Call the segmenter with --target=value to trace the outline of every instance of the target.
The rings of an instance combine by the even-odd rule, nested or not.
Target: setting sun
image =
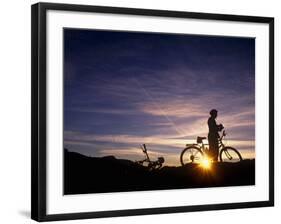
[[[211,167],[211,161],[208,157],[204,157],[200,163],[200,166],[205,169],[210,169]]]

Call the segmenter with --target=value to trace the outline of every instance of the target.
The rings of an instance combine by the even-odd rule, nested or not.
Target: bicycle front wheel
[[[240,153],[235,148],[231,147],[224,147],[220,152],[220,161],[223,162],[238,162],[242,161],[242,157]]]
[[[183,166],[190,163],[199,163],[201,159],[202,161],[203,154],[199,147],[194,146],[190,146],[186,148],[182,151],[182,152],[180,156],[180,161],[182,166]]]

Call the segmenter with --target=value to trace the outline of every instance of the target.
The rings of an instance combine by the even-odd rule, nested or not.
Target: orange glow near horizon
[[[164,166],[180,166],[180,161],[179,157],[186,144],[196,144],[196,137],[189,137],[165,134],[147,136],[129,135],[107,135],[85,134],[78,132],[65,132],[65,136],[74,140],[67,140],[64,142],[70,151],[76,151],[75,148],[81,148],[86,150],[80,150],[81,153],[85,155],[96,156],[103,156],[112,155],[120,159],[128,159],[133,161],[142,159],[144,155],[142,151],[139,147],[140,143],[145,143],[148,149],[148,153],[152,160],[156,160],[158,156],[163,156],[165,160]],[[231,146],[237,149],[241,154],[243,159],[255,159],[255,140],[233,139],[229,138],[223,141],[227,146]],[[107,142],[106,146],[99,147],[99,142]],[[193,136],[199,136],[199,133],[198,133]],[[206,133],[201,135],[206,137]],[[207,140],[204,140],[206,144],[208,143]],[[96,153],[97,148],[100,150]]]
[[[204,169],[211,169],[212,162],[210,158],[209,160],[209,158],[205,156],[200,162],[200,166]]]

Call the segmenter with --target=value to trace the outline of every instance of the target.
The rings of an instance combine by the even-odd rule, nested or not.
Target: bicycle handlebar
[[[222,134],[219,139],[219,141],[223,141],[222,140],[224,136],[225,138],[226,134],[224,127],[222,130],[223,130]]]
[[[143,151],[146,152],[147,152],[147,149],[145,144],[143,144]]]

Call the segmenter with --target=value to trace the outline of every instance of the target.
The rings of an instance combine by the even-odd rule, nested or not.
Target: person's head
[[[218,111],[216,109],[212,109],[210,112],[211,117],[216,118],[217,116]]]

